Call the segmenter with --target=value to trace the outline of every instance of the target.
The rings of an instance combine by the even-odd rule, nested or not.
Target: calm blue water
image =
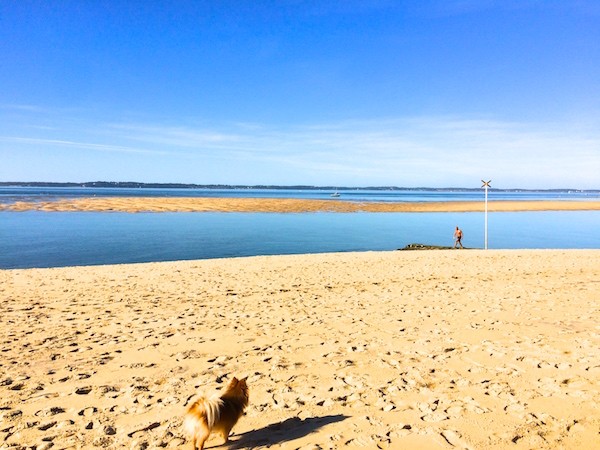
[[[411,243],[423,243],[437,245],[453,245],[452,237],[455,225],[464,230],[464,245],[468,247],[483,247],[484,219],[482,213],[314,213],[288,214],[266,213],[145,213],[31,212],[0,212],[0,269],[125,263],[281,254],[383,250],[393,250]],[[489,214],[489,248],[503,249],[522,248],[600,248],[600,211],[582,212],[526,212]]]
[[[465,233],[464,244],[469,247],[483,247],[483,213],[303,213],[299,214],[255,213],[147,213],[143,214],[77,212],[0,212],[0,268],[20,268],[107,264],[264,255],[379,250],[393,250],[411,243],[451,245],[454,227],[459,225]],[[600,248],[600,212],[517,212],[489,214],[489,248]],[[42,188],[0,187],[0,204],[24,200],[45,200],[94,196],[200,197],[255,197],[329,199],[333,190],[252,189]],[[483,200],[483,191],[341,190],[339,201],[428,201]],[[489,200],[511,199],[526,200],[560,199],[598,200],[600,192],[518,192],[490,191]]]
[[[176,197],[231,197],[330,199],[333,190],[329,189],[213,189],[163,189],[141,188],[82,188],[0,187],[0,203],[9,203],[22,200],[49,200],[61,198],[73,198],[99,196]],[[483,200],[484,196],[483,190],[477,191],[396,190],[379,190],[357,189],[339,191],[340,197],[335,200],[348,201],[407,202],[440,201],[456,201]],[[490,190],[489,199],[502,200],[596,200],[600,199],[600,191],[525,191],[519,192]]]

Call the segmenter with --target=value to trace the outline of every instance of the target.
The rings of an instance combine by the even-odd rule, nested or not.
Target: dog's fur
[[[249,401],[249,390],[246,382],[246,378],[239,380],[234,377],[221,395],[215,394],[209,398],[203,396],[197,399],[188,409],[185,415],[184,423],[184,427],[191,437],[195,449],[203,450],[205,442],[208,438],[211,432],[219,432],[223,437],[226,444],[231,430],[242,415]]]

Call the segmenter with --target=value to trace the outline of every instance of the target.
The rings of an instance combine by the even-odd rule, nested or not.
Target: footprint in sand
[[[444,430],[440,433],[448,443],[454,447],[470,450],[471,449],[465,441],[461,438],[460,434],[455,431],[451,430]]]
[[[425,422],[440,422],[446,420],[450,419],[449,418],[445,413],[437,411],[436,411],[429,414],[427,414],[421,417],[421,419]]]
[[[86,417],[90,417],[98,411],[99,410],[95,407],[88,407],[79,411],[78,415]]]
[[[16,384],[11,384],[11,385],[9,388],[9,389],[14,391],[18,391],[22,390],[25,386],[25,384],[23,383],[14,383]]]
[[[64,408],[58,407],[52,407],[46,409],[40,410],[35,413],[36,416],[40,417],[47,417],[52,416],[63,413],[66,411]]]
[[[14,420],[18,418],[22,417],[23,414],[21,410],[10,410],[4,413],[5,414],[0,415],[0,419],[5,420]]]
[[[91,386],[85,386],[87,387],[82,387],[77,389],[75,392],[76,394],[81,395],[86,395],[90,393],[93,389]]]
[[[55,426],[58,423],[55,421],[51,421],[38,426],[38,429],[42,431],[45,431]]]

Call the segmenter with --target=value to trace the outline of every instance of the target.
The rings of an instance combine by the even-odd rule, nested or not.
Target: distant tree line
[[[147,188],[170,189],[263,189],[276,190],[280,189],[305,190],[336,190],[340,191],[359,190],[392,191],[434,191],[445,192],[449,191],[458,192],[480,191],[482,188],[463,188],[451,187],[441,188],[419,187],[375,186],[350,187],[328,186],[294,185],[283,186],[279,185],[238,185],[214,184],[159,183],[124,182],[96,181],[92,182],[0,182],[0,186],[29,187],[60,187],[64,188],[75,187],[118,188]],[[564,188],[558,189],[501,189],[491,188],[490,191],[507,192],[564,192],[568,191],[577,192],[600,192],[600,190],[591,190],[569,189]]]

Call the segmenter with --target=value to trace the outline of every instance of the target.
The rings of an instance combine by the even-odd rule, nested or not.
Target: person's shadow
[[[297,417],[286,419],[285,421],[274,423],[260,429],[250,431],[237,435],[231,436],[229,443],[223,447],[229,450],[242,449],[249,449],[260,446],[269,446],[297,439],[308,435],[316,431],[326,425],[342,421],[349,417],[344,415],[339,414],[320,417],[316,417],[301,419]]]

